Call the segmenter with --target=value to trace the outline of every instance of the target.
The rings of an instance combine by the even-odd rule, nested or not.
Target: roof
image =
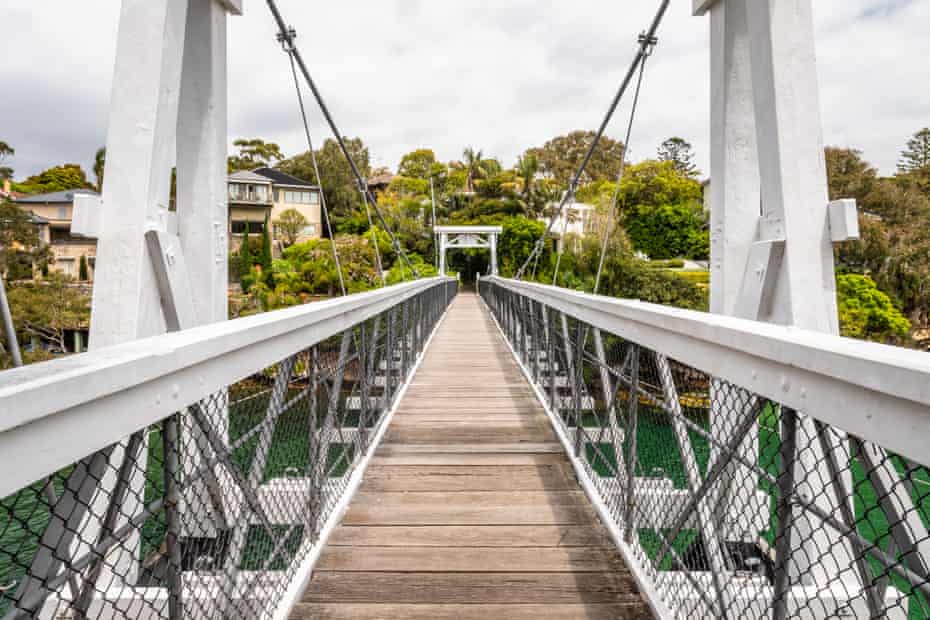
[[[276,185],[281,185],[297,187],[318,187],[314,184],[299,178],[276,169],[268,167],[254,169],[252,172],[271,181]]]
[[[383,174],[377,175],[373,177],[368,180],[368,186],[388,185],[394,179],[394,175],[389,172]]]
[[[228,179],[231,181],[239,181],[243,182],[269,184],[270,183],[269,179],[252,171],[240,170],[228,175]]]
[[[37,204],[60,203],[69,203],[73,202],[75,194],[93,195],[96,196],[100,194],[91,190],[81,189],[75,189],[42,194],[22,196],[14,199],[15,202],[21,204]]]

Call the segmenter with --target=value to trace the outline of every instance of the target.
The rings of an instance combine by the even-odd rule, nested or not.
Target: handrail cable
[[[366,200],[371,205],[380,224],[388,234],[391,239],[394,250],[412,271],[414,278],[418,278],[419,274],[404,251],[392,229],[388,225],[379,208],[376,200],[348,149],[319,90],[311,76],[299,50],[294,43],[296,36],[295,30],[287,26],[274,0],[265,0],[279,29],[278,37],[281,42],[290,46],[292,50],[291,54],[304,77],[331,131],[350,167],[358,185]],[[664,0],[666,4],[670,0]]]
[[[595,281],[592,293],[597,295],[605,261],[606,253],[615,218],[618,218],[618,200],[620,196],[621,182],[624,176],[626,157],[629,150],[632,129],[640,95],[644,72],[647,61],[657,43],[657,38],[648,41],[650,46],[640,65],[638,77],[624,141],[623,152],[621,157],[620,166],[613,195],[611,199],[610,210],[606,223]]]
[[[551,218],[543,235],[536,243],[531,253],[526,259],[516,274],[516,279],[521,279],[527,267],[541,250],[552,229],[556,219],[561,216],[563,209],[570,199],[573,199],[579,183],[584,172],[619,103],[629,86],[640,64],[645,58],[652,41],[656,40],[656,33],[670,3],[670,0],[662,0],[658,10],[647,32],[639,36],[639,49],[609,107],[578,169],[570,182],[567,190],[563,196],[556,212]]]
[[[291,69],[294,80],[297,96],[310,156],[315,177],[320,188],[320,201],[323,218],[330,237],[330,243],[339,279],[340,289],[343,297],[348,293],[335,240],[335,233],[330,220],[323,187],[323,183],[313,145],[310,129],[297,74],[293,53],[293,36],[290,43],[279,37],[282,47],[288,55]]]

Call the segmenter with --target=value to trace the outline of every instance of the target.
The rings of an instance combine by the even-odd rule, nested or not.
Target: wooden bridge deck
[[[412,619],[475,618],[652,618],[633,580],[581,490],[544,413],[485,309],[474,294],[460,294],[433,340],[343,520],[328,541],[309,584],[291,619],[406,618]]]

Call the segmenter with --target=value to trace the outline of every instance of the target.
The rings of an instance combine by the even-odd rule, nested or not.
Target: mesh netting
[[[739,386],[585,323],[491,281],[481,281],[481,294],[548,407],[556,426],[571,444],[584,472],[661,601],[679,618],[827,618],[832,617],[930,619],[930,447],[927,462],[915,463]]]
[[[307,347],[188,406],[175,414],[0,500],[0,618],[267,618],[275,612],[347,488],[353,470],[366,453],[439,318],[455,293],[456,283],[446,280],[339,334]]]

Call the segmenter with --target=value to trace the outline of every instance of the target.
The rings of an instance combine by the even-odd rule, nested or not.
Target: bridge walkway
[[[403,618],[407,619],[480,618],[648,618],[652,616],[633,579],[583,493],[543,411],[478,296],[466,293],[459,295],[434,338],[348,510],[323,551],[310,582],[290,618]]]

